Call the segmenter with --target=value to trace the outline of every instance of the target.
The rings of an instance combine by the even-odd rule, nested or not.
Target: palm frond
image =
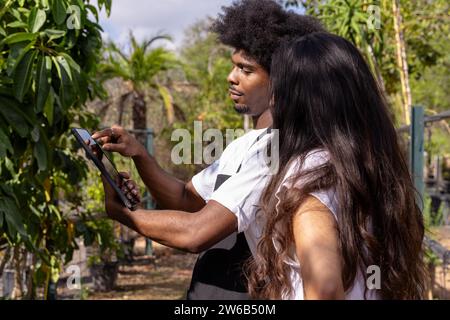
[[[173,98],[168,88],[162,85],[156,85],[159,92],[162,98],[166,112],[166,116],[170,125],[174,122],[174,116],[175,114],[173,102]]]
[[[143,45],[143,49],[145,53],[147,50],[155,41],[160,40],[164,40],[171,41],[173,40],[171,36],[166,34],[161,34],[163,35],[158,35],[148,40],[144,41]]]

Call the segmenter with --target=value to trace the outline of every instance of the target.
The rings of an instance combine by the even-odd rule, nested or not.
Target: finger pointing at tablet
[[[121,126],[113,125],[112,127],[96,132],[92,136],[92,138],[97,140],[101,144],[103,145],[103,149],[109,151],[113,152],[117,152],[124,156],[131,157],[137,156],[143,152],[146,152],[145,148],[136,140],[134,136],[129,133]]]

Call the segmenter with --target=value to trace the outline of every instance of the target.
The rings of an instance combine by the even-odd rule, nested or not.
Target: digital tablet
[[[90,133],[86,129],[78,128],[70,129],[77,140],[86,152],[87,157],[91,159],[112,187],[117,193],[119,197],[123,203],[127,208],[131,210],[135,210],[137,203],[128,199],[127,198],[119,187],[116,181],[119,181],[119,179],[124,180],[124,179],[119,173],[112,162],[107,156],[99,144],[92,138]]]

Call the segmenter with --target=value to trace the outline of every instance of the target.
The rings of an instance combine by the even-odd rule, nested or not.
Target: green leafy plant
[[[88,222],[84,224],[86,228],[83,231],[86,246],[93,245],[98,249],[98,253],[89,257],[88,262],[89,265],[113,262],[117,262],[123,255],[123,250],[119,240],[115,236],[113,221],[106,219],[96,219]]]
[[[425,194],[424,201],[424,207],[423,211],[424,223],[427,229],[434,226],[438,226],[442,225],[443,221],[443,214],[444,208],[442,202],[441,204],[436,212],[433,212],[431,205],[432,201],[430,196],[427,194]]]
[[[447,68],[449,57],[447,36],[449,32],[448,15],[448,1],[440,0],[426,2],[401,0],[397,1],[389,0],[364,1],[358,0],[329,0],[325,1],[309,0],[285,0],[281,2],[288,6],[300,6],[309,14],[317,17],[324,23],[328,30],[346,38],[354,43],[364,55],[379,83],[381,88],[387,95],[396,120],[400,124],[404,120],[406,111],[401,106],[401,95],[402,87],[399,79],[401,71],[396,60],[396,48],[399,41],[396,35],[394,24],[393,2],[399,4],[403,22],[402,27],[409,77],[411,81],[411,93],[413,104],[419,104],[442,111],[448,104],[448,75]],[[379,26],[374,24],[378,18]]]
[[[82,179],[86,178],[86,164],[75,152],[77,148],[68,131],[70,126],[96,127],[97,119],[87,112],[83,105],[88,99],[103,94],[101,88],[93,79],[102,42],[98,20],[98,9],[105,8],[109,15],[112,0],[98,0],[98,5],[94,7],[89,0],[3,0],[0,15],[0,178],[2,182],[0,189],[0,241],[7,241],[10,246],[23,246],[36,257],[36,268],[29,270],[34,276],[33,287],[28,294],[30,299],[35,296],[34,288],[39,285],[46,285],[56,280],[64,258],[68,262],[76,245],[74,224],[62,208],[73,209],[82,205],[74,192]]]

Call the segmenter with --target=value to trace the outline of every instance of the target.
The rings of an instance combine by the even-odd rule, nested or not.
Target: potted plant
[[[95,291],[109,291],[114,288],[117,277],[119,264],[119,260],[123,255],[123,249],[118,239],[116,238],[114,233],[113,222],[110,220],[102,218],[86,222],[86,228],[84,236],[85,246],[91,246],[92,252],[88,259],[88,264],[92,278]]]

